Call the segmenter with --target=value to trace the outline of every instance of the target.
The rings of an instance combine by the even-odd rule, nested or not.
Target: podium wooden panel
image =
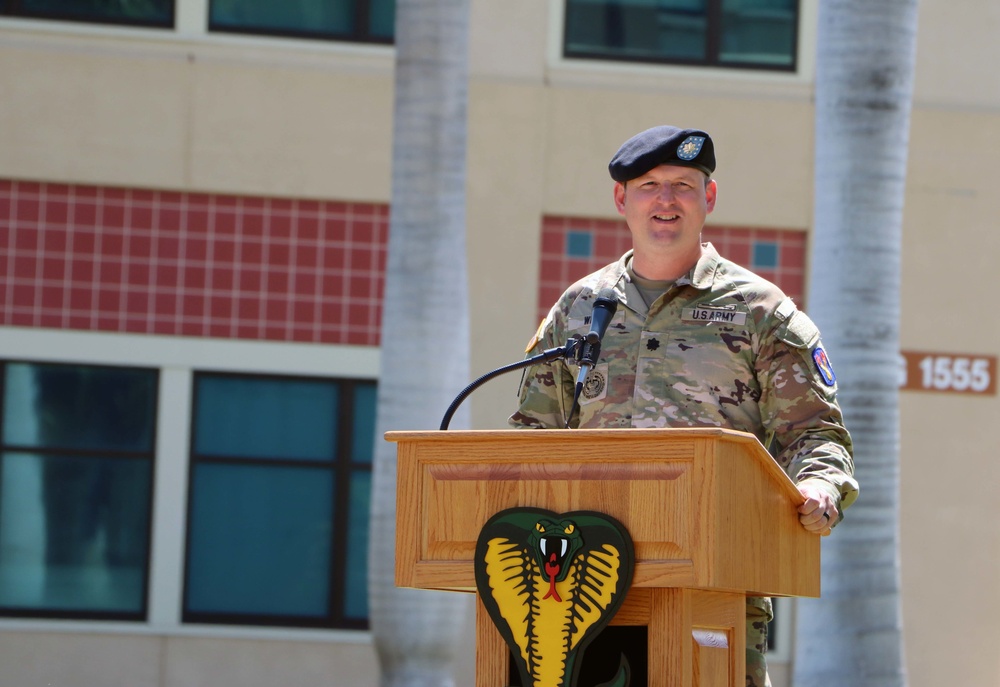
[[[745,667],[745,595],[819,596],[819,537],[803,530],[794,509],[803,500],[795,486],[753,435],[722,429],[630,429],[626,430],[519,430],[386,433],[386,439],[397,443],[397,510],[396,585],[407,587],[475,592],[473,556],[480,529],[493,514],[511,507],[537,507],[559,512],[594,509],[622,521],[634,541],[636,561],[632,588],[612,624],[647,626],[649,646],[649,687],[697,687],[743,685]],[[509,684],[508,649],[481,603],[477,607],[477,687],[504,687]]]

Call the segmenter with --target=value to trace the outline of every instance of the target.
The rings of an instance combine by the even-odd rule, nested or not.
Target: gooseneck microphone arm
[[[473,391],[486,382],[502,374],[537,364],[547,363],[560,358],[575,358],[578,352],[582,352],[583,338],[571,338],[565,346],[547,349],[541,353],[514,363],[503,366],[487,373],[475,380],[459,393],[446,411],[440,426],[439,430],[447,430],[453,415],[461,404]]]
[[[588,373],[596,364],[599,357],[601,341],[618,306],[618,299],[613,289],[604,289],[600,293],[594,303],[590,330],[586,336],[574,335],[564,346],[547,349],[539,354],[488,372],[472,382],[456,396],[444,415],[439,430],[447,430],[454,414],[460,405],[473,391],[486,382],[502,374],[542,363],[547,363],[560,358],[571,359],[580,364],[580,372],[576,386],[573,403],[567,421],[567,429],[578,404],[578,400]]]

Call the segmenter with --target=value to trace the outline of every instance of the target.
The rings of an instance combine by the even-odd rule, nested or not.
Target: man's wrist
[[[837,487],[829,482],[823,479],[815,477],[810,477],[798,482],[797,486],[801,491],[804,486],[808,489],[816,488],[821,490],[829,495],[839,510],[840,504],[840,493]]]

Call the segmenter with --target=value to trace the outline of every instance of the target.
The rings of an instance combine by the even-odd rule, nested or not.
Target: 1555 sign
[[[901,362],[905,365],[900,389],[909,390],[974,394],[981,395],[996,395],[997,356],[903,351]]]

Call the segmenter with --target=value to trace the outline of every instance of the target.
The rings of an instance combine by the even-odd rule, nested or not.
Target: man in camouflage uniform
[[[575,334],[587,335],[597,294],[612,288],[620,303],[601,344],[601,358],[585,379],[578,410],[570,416],[577,379],[576,366],[564,360],[527,369],[520,394],[520,406],[510,419],[512,426],[527,428],[609,428],[648,427],[722,427],[756,434],[797,485],[806,500],[799,508],[800,523],[809,531],[826,536],[857,496],[858,486],[853,477],[852,444],[835,397],[837,379],[821,344],[818,328],[776,286],[720,256],[710,244],[701,244],[701,229],[716,200],[714,143],[705,131],[662,126],[640,133],[621,146],[609,165],[617,210],[626,218],[634,247],[618,261],[574,283],[551,309],[528,348],[529,354],[561,346]],[[772,618],[770,599],[754,597],[747,601],[747,687],[769,687],[765,659],[767,622]]]

